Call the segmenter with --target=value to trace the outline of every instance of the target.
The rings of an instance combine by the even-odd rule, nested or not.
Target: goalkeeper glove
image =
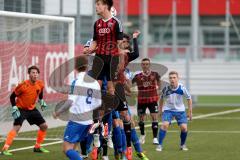
[[[20,112],[17,106],[13,106],[12,109],[11,113],[12,113],[13,118],[16,119],[20,117]]]
[[[39,99],[39,103],[40,105],[42,110],[46,109],[48,107],[44,100],[42,98],[40,101]]]

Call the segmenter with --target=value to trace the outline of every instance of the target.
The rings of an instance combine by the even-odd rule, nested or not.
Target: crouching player
[[[8,134],[3,148],[1,154],[9,156],[13,155],[8,150],[13,141],[13,140],[18,133],[25,119],[27,120],[30,125],[36,124],[39,128],[37,135],[37,138],[35,146],[33,151],[36,152],[42,152],[46,153],[49,152],[49,151],[41,147],[41,143],[43,142],[46,135],[46,131],[48,127],[45,121],[40,113],[36,108],[35,105],[37,98],[39,98],[39,102],[41,106],[42,109],[46,108],[47,106],[43,99],[43,90],[44,86],[42,81],[38,80],[37,80],[40,72],[38,67],[34,66],[32,66],[28,68],[29,80],[26,80],[21,83],[17,86],[12,94],[11,93],[10,99],[12,106],[12,115],[14,119],[13,127],[12,129]]]
[[[180,127],[181,131],[180,137],[181,141],[180,145],[180,149],[184,151],[187,151],[188,149],[185,144],[187,136],[187,116],[185,110],[185,106],[183,102],[183,98],[184,96],[187,100],[188,106],[188,115],[190,120],[192,120],[192,102],[191,97],[189,93],[185,87],[177,81],[179,80],[178,73],[172,70],[169,74],[169,79],[170,85],[165,86],[162,92],[161,98],[160,101],[160,115],[162,112],[162,124],[161,128],[159,132],[159,144],[156,149],[158,151],[162,151],[162,144],[166,134],[168,128],[171,123],[172,119],[175,118],[177,122]],[[164,100],[165,99],[167,100],[163,106]]]
[[[55,118],[65,111],[69,110],[70,115],[69,116],[69,121],[66,127],[64,135],[63,151],[70,160],[82,160],[78,152],[74,150],[74,145],[78,142],[82,141],[88,136],[89,128],[93,122],[92,117],[93,110],[101,106],[102,101],[101,96],[100,86],[98,82],[92,78],[86,73],[87,69],[88,61],[86,56],[81,56],[76,59],[75,68],[78,73],[76,79],[72,82],[71,89],[71,94],[69,94],[68,99],[62,106],[59,110],[52,114]],[[85,80],[89,79],[89,81]],[[89,114],[89,116],[85,115]]]

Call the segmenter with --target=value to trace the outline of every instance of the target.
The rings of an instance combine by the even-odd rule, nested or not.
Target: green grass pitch
[[[177,125],[173,124],[170,128],[167,134],[166,138],[164,142],[164,150],[161,152],[156,152],[155,147],[152,143],[152,137],[151,128],[146,128],[147,137],[146,144],[143,145],[143,149],[150,160],[216,160],[235,160],[239,159],[240,155],[240,142],[239,138],[240,132],[240,112],[233,113],[216,116],[211,116],[206,118],[196,119],[189,123],[189,134],[187,144],[189,151],[184,152],[179,150],[179,130]],[[8,157],[0,155],[0,160],[68,160],[62,152],[61,144],[56,145],[46,146],[46,148],[52,152],[45,154],[37,154],[32,152],[32,149],[28,149],[26,150],[13,152],[15,155]],[[194,116],[204,115],[206,114],[225,111],[235,109],[238,107],[198,107],[194,109]],[[34,144],[34,141],[14,141],[14,145],[10,148],[13,149],[30,146]],[[110,149],[110,160],[113,160],[113,153]],[[133,160],[138,160],[135,156]],[[0,146],[4,145],[1,141]],[[51,128],[50,130],[47,132],[51,132]]]

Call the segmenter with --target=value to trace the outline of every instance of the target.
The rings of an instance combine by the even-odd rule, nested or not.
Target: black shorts
[[[153,103],[138,104],[137,111],[138,111],[138,115],[145,115],[146,113],[146,109],[148,108],[151,114],[152,113],[158,113],[158,106],[157,102],[151,102]]]
[[[121,100],[120,101],[118,107],[117,106],[116,111],[120,111],[119,112],[123,111],[127,111],[128,109],[128,105],[126,101],[125,102]]]
[[[31,126],[32,125],[34,124],[38,126],[46,122],[39,111],[36,108],[32,110],[24,110],[19,108],[20,113],[20,117],[14,120],[14,125],[22,125],[22,123],[24,122],[25,118]]]
[[[118,82],[115,86],[115,96],[119,99],[119,103],[116,109],[118,111],[124,111],[128,110],[128,106],[125,94],[125,90],[123,84],[119,83]]]
[[[93,74],[93,77],[98,80],[104,80],[105,77],[107,81],[114,81],[112,80],[116,79],[118,63],[119,63],[119,58],[118,56],[106,55],[100,55],[96,54],[94,59],[93,62],[92,70]]]

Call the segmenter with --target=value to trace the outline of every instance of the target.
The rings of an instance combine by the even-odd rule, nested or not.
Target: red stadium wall
[[[226,0],[199,0],[199,12],[201,16],[208,15],[216,16],[217,15],[224,15],[225,13]],[[170,15],[172,12],[172,0],[149,0],[149,15],[155,16],[159,16]],[[176,0],[177,2],[177,14],[180,15],[190,15],[191,13],[191,0]],[[128,14],[134,16],[141,14],[139,8],[141,0],[129,0],[128,3]],[[234,15],[240,15],[240,0],[230,0],[230,6],[231,14]]]
[[[58,65],[64,62],[68,58],[67,47],[66,45],[58,44],[51,44],[53,45],[45,44],[28,44],[26,47],[26,44],[6,42],[0,42],[0,90],[0,106],[4,106],[9,104],[9,95],[13,90],[18,83],[25,79],[28,79],[27,68],[31,65],[37,65],[40,69],[40,75],[39,79],[43,80],[45,85],[44,98],[49,102],[57,102],[55,101],[62,98],[65,96],[58,93],[55,93],[49,86],[48,80],[51,73]],[[82,49],[82,45],[76,45],[75,50],[75,55],[80,55]]]

